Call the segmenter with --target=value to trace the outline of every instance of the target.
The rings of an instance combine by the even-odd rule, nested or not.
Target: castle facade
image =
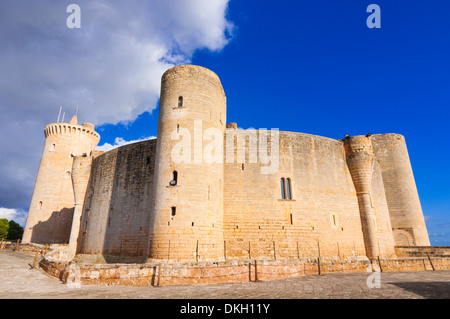
[[[238,129],[235,123],[226,124],[226,97],[218,76],[210,70],[198,66],[184,65],[167,70],[162,77],[157,139],[130,144],[102,153],[95,150],[100,137],[91,124],[78,125],[75,117],[68,123],[53,123],[45,127],[46,139],[22,241],[42,244],[69,243],[71,257],[87,255],[100,256],[111,262],[127,260],[212,261],[254,258],[280,259],[317,257],[358,258],[395,257],[394,246],[430,246],[429,240],[404,137],[398,134],[347,136],[340,140],[293,132]]]

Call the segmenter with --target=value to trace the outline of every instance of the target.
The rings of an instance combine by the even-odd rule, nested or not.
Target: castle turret
[[[373,135],[372,140],[374,153],[381,166],[381,171],[385,187],[387,203],[388,204],[395,242],[396,246],[429,246],[430,243],[415,181],[404,136],[397,134],[382,134],[380,135]]]
[[[92,166],[93,156],[76,156],[73,161],[72,174],[72,179],[75,203],[72,226],[71,228],[69,244],[69,259],[72,259],[76,254],[78,246],[78,240],[79,236],[81,219],[88,185]]]
[[[157,139],[153,197],[154,203],[152,208],[150,225],[149,258],[154,259],[187,260],[218,260],[223,256],[223,146],[226,121],[226,98],[220,80],[216,74],[209,70],[199,66],[186,65],[171,68],[162,76],[161,93]]]
[[[369,258],[376,258],[379,254],[379,250],[377,234],[376,217],[373,207],[371,188],[374,163],[374,159],[370,137],[366,136],[356,136],[352,137],[346,137],[344,141],[347,164],[354,183],[357,195],[361,218],[361,223],[363,234],[366,253]]]
[[[92,124],[78,125],[76,116],[68,123],[53,123],[46,126],[44,131],[45,135],[45,143],[30,206],[22,242],[43,244],[58,243],[69,242],[75,202],[71,176],[74,156],[90,156],[100,140],[99,134],[95,132]]]

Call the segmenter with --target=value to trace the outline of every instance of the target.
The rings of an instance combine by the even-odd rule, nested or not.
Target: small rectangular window
[[[173,178],[170,182],[170,186],[176,186],[178,182],[178,173],[177,171],[173,171]]]

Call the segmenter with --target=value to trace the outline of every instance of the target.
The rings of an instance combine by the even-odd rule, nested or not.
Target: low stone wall
[[[441,257],[450,258],[450,246],[396,246],[395,249],[396,255],[399,257],[425,257],[429,256],[434,257]]]
[[[52,248],[51,249],[48,245],[44,245],[29,243],[25,244],[19,243],[16,242],[18,241],[11,241],[7,240],[9,241],[4,241],[0,242],[0,250],[5,249],[11,250],[15,250],[29,252],[46,252],[51,250]]]
[[[48,258],[44,257],[39,263],[39,267],[45,271],[50,275],[54,277],[59,278],[60,280],[65,282],[67,279],[68,274],[69,276],[68,269],[68,263],[60,262],[52,260]]]
[[[78,263],[68,264],[44,258],[39,265],[51,275],[69,283],[116,285],[162,286],[238,282],[286,278],[312,274],[363,272],[379,271],[384,272],[429,271],[438,270],[450,270],[450,258],[416,258],[394,259],[381,259],[373,261],[363,260],[318,259],[261,260],[252,260],[213,262],[171,263],[123,264],[94,264]]]

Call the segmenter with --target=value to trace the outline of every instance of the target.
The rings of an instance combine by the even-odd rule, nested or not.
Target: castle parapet
[[[92,136],[92,138],[100,140],[100,135],[94,130],[95,126],[91,124],[76,125],[72,125],[68,123],[53,123],[45,126],[44,133],[46,138],[51,135],[64,134],[71,134]]]

